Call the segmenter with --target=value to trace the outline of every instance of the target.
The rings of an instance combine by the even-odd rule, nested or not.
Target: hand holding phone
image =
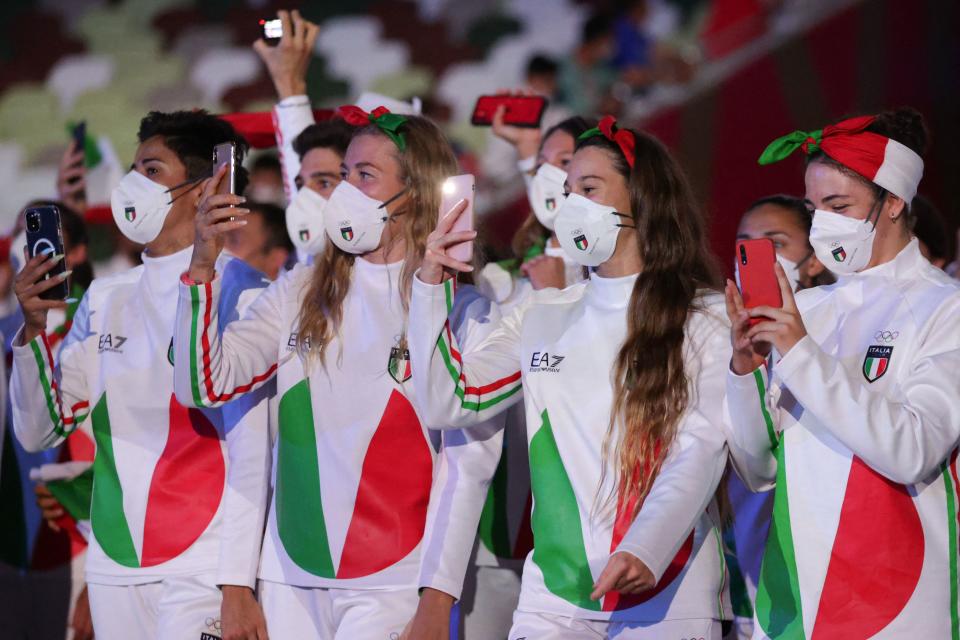
[[[475,178],[471,173],[447,178],[443,183],[439,216],[442,217],[450,211],[462,200],[467,200],[466,208],[458,217],[449,232],[470,231],[474,230],[474,208]],[[445,254],[464,263],[471,263],[473,254],[473,241],[469,240],[448,247]]]
[[[543,96],[499,94],[479,96],[470,121],[475,126],[492,126],[494,117],[501,104],[504,108],[503,124],[526,128],[539,128],[539,126],[548,102]]]
[[[741,296],[746,309],[762,306],[781,308],[783,303],[780,287],[774,268],[776,261],[775,247],[769,238],[737,241],[736,256],[739,275]],[[751,318],[750,324],[755,325],[766,320],[762,318]]]

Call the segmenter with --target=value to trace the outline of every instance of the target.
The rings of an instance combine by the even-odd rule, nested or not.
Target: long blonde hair
[[[402,237],[405,244],[405,255],[399,281],[401,300],[405,315],[408,310],[413,275],[419,267],[426,247],[426,237],[436,226],[441,200],[441,185],[444,179],[456,173],[458,165],[450,144],[435,123],[423,117],[409,116],[402,129],[405,140],[405,150],[397,149],[397,156],[406,192],[406,199],[400,210],[404,215],[390,218],[389,224],[402,224],[402,233],[393,235],[391,243]],[[327,345],[339,331],[342,321],[342,304],[349,290],[352,271],[356,256],[343,251],[329,241],[324,251],[317,259],[309,286],[303,298],[299,315],[297,344],[300,352],[312,356],[320,353],[321,362],[325,359]],[[386,136],[374,124],[360,129],[353,136],[370,135]]]
[[[601,135],[580,141],[576,149],[596,145],[608,151],[616,169],[627,181],[634,225],[643,267],[632,290],[627,312],[627,332],[613,368],[614,397],[611,418],[603,448],[604,461],[612,460],[617,481],[610,496],[636,516],[675,440],[681,418],[690,401],[690,383],[683,361],[684,329],[690,312],[698,307],[698,289],[718,287],[718,275],[706,241],[706,225],[682,169],[660,142],[648,135],[632,131],[635,139],[635,162],[632,170],[618,146]]]

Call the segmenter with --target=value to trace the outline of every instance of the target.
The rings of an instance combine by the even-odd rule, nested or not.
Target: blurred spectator
[[[269,203],[281,207],[286,205],[283,186],[283,179],[280,161],[276,153],[265,153],[257,156],[252,163],[249,174],[249,183],[245,195],[252,200],[263,203]]]
[[[552,101],[556,96],[558,88],[558,80],[559,66],[556,61],[542,54],[535,54],[528,61],[525,73],[525,82],[528,89],[534,93],[545,97]]]
[[[593,14],[584,25],[580,43],[568,58],[561,63],[558,81],[561,101],[574,114],[586,116],[601,112],[614,113],[619,111],[619,106],[611,98],[611,90],[617,78],[616,70],[609,63],[614,52],[616,41],[613,21],[607,14]]]
[[[913,217],[913,233],[918,238],[920,251],[932,264],[938,268],[943,269],[956,258],[956,231],[948,228],[948,222],[940,210],[927,198],[917,195],[911,203],[911,213]]]
[[[648,14],[648,0],[633,0],[621,3],[620,11],[614,25],[616,47],[612,64],[629,78],[628,82],[635,88],[640,88],[649,84],[653,80],[654,50],[654,41],[646,32],[644,27]]]
[[[352,127],[340,118],[309,125],[293,140],[293,148],[300,160],[300,169],[294,180],[297,190],[307,186],[328,199],[333,190],[340,181],[340,170],[341,162],[352,135]]]
[[[251,210],[246,219],[247,225],[229,232],[225,241],[225,249],[235,256],[261,272],[270,280],[275,280],[294,252],[294,248],[287,232],[284,209],[272,204],[249,201],[245,205]]]

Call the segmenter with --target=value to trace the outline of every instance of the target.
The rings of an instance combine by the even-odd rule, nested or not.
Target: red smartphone
[[[544,113],[548,102],[546,98],[539,96],[489,95],[479,96],[471,118],[471,123],[475,126],[492,126],[495,112],[501,104],[506,106],[504,122],[509,125],[528,128],[539,128]]]
[[[768,238],[742,240],[737,242],[736,251],[741,293],[745,308],[749,309],[761,306],[780,308],[783,304],[780,288],[774,269],[776,258],[774,243]],[[762,318],[752,318],[749,324],[754,325],[764,321]]]
[[[467,199],[467,207],[460,215],[451,229],[451,233],[461,231],[474,230],[474,206],[475,178],[471,173],[447,178],[442,185],[442,192],[439,216],[442,217],[463,199]],[[447,254],[455,259],[469,264],[472,260],[473,254],[473,241],[467,241],[450,246],[447,250]]]

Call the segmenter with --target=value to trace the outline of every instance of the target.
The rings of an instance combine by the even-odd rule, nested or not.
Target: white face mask
[[[818,259],[831,271],[839,275],[848,275],[864,269],[871,259],[876,225],[876,221],[871,221],[872,213],[863,221],[827,211],[815,210],[810,235],[810,242]]]
[[[339,183],[331,195],[324,212],[324,224],[327,234],[337,247],[346,252],[354,254],[362,254],[374,250],[379,246],[384,226],[391,216],[387,211],[386,206],[402,195],[402,191],[385,202],[380,201],[370,197],[345,180]]]
[[[596,203],[578,194],[571,193],[560,206],[555,221],[555,231],[560,245],[574,261],[585,266],[594,267],[606,262],[613,254],[620,229],[625,226],[633,226],[620,224],[622,219],[629,217],[617,212],[614,208]]]
[[[295,247],[302,252],[311,255],[317,255],[322,252],[326,244],[326,235],[324,227],[324,214],[328,201],[318,193],[305,186],[298,191],[287,208],[285,217],[288,234]]]
[[[795,292],[799,291],[800,285],[800,267],[805,261],[809,259],[811,254],[802,259],[800,262],[795,262],[782,256],[778,253],[775,260],[780,263],[791,286],[791,291]]]
[[[196,183],[200,180],[191,180],[169,188],[153,181],[137,171],[131,170],[120,181],[111,194],[111,208],[114,220],[122,233],[133,242],[140,244],[146,244],[154,240],[159,234],[175,199],[170,197],[171,192],[184,186]]]
[[[548,163],[543,163],[535,174],[527,183],[527,196],[533,212],[540,223],[548,229],[553,230],[558,210],[564,199],[564,183],[567,176],[566,172]]]

